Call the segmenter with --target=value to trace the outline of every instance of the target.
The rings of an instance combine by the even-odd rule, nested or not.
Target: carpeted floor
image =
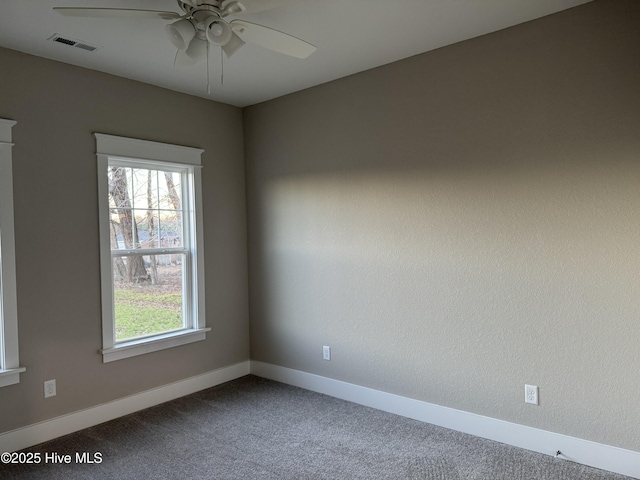
[[[177,479],[471,479],[539,480],[543,479],[620,480],[629,478],[452,431],[301,389],[248,375],[237,380],[36,446],[24,451],[46,455],[72,455],[71,464],[0,465],[0,479],[142,479],[146,480]],[[101,459],[101,463],[76,464],[76,453],[88,452],[88,458]]]

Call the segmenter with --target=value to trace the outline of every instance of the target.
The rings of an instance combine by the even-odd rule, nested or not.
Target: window
[[[205,327],[201,191],[200,167],[202,150],[95,133],[97,145],[103,332],[103,361],[108,362],[202,340],[210,329]]]
[[[12,157],[11,128],[17,122],[0,119],[0,387],[19,383],[19,374],[25,371],[24,367],[19,367],[18,353],[17,309],[15,273],[15,259],[13,195]]]

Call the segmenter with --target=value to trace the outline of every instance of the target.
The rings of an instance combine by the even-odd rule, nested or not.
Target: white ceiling
[[[318,50],[305,60],[289,57],[248,43],[230,59],[224,59],[224,85],[220,84],[221,54],[212,48],[210,69],[211,93],[207,95],[207,72],[205,62],[189,67],[173,67],[175,49],[165,37],[164,25],[172,21],[157,19],[115,19],[65,17],[53,12],[53,6],[108,7],[179,11],[176,0],[0,0],[0,46],[59,61],[101,71],[182,92],[242,107],[264,101],[467,39],[495,31],[585,3],[591,0],[302,0],[285,7],[242,16],[244,19],[286,32],[316,45]],[[47,41],[54,33],[100,47],[96,52],[90,52]]]

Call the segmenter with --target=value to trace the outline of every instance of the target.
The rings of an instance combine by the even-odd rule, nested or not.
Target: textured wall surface
[[[13,133],[16,250],[20,361],[28,370],[22,374],[20,384],[0,389],[0,433],[249,359],[246,250],[246,225],[241,110],[136,82],[7,50],[0,48],[0,117],[18,121]],[[207,325],[212,328],[205,341],[105,364],[98,350],[102,347],[101,330],[97,181],[94,132],[203,148],[203,191]],[[57,397],[43,399],[43,380],[57,379]]]
[[[640,1],[598,1],[529,23],[412,58],[246,109],[244,119],[249,219],[251,358],[475,413],[639,451],[640,383],[637,376],[640,323]],[[540,406],[524,405],[524,383],[540,386]],[[322,361],[322,345],[332,346],[332,361]]]

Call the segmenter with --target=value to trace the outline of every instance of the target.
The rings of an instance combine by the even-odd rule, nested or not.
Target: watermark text
[[[100,464],[103,460],[103,456],[101,452],[75,452],[72,454],[61,454],[57,452],[47,452],[43,453],[37,452],[5,452],[0,455],[0,461],[5,464],[83,464]]]

